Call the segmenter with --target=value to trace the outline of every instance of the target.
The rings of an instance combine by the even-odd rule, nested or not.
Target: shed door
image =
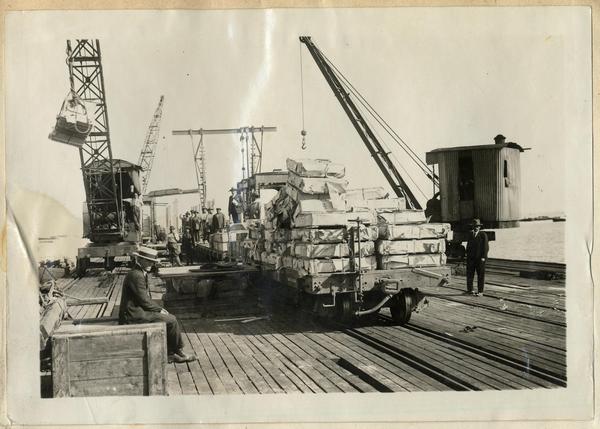
[[[469,219],[474,217],[474,205],[473,203],[475,191],[475,184],[474,175],[473,160],[470,152],[464,152],[459,155],[458,164],[458,176],[459,198],[459,210],[461,219]]]

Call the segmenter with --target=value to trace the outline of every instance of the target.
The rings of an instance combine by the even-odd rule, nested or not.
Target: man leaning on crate
[[[119,324],[131,324],[161,322],[166,323],[167,335],[167,349],[169,362],[183,363],[195,360],[195,356],[186,354],[183,350],[183,346],[180,327],[177,319],[166,310],[158,305],[151,299],[148,282],[148,275],[154,264],[158,263],[157,251],[141,246],[137,251],[130,253],[134,264],[124,280],[119,313]]]

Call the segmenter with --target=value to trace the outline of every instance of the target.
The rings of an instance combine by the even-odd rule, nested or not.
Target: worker
[[[168,250],[172,265],[176,266],[180,266],[182,265],[179,257],[180,253],[179,240],[179,236],[175,230],[175,226],[171,225],[169,234],[167,236],[167,250]]]
[[[209,207],[207,210],[206,219],[205,241],[208,242],[210,238],[210,233],[214,232],[212,228],[213,218],[213,212],[212,214],[213,209]]]
[[[474,219],[471,225],[471,233],[467,242],[466,255],[467,294],[483,296],[485,276],[485,264],[489,250],[488,237],[481,229],[482,225],[480,219]],[[475,271],[477,274],[477,279],[478,293],[473,292],[473,282]]]
[[[495,144],[504,144],[506,139],[506,137],[501,134],[498,134],[494,139]]]
[[[217,208],[216,211],[217,211],[214,215],[212,219],[212,232],[218,232],[222,231],[225,227],[225,217],[223,213],[221,213],[221,208]]]
[[[180,326],[176,318],[151,299],[148,281],[148,275],[154,265],[159,262],[156,250],[145,247],[141,247],[130,255],[133,261],[133,266],[124,279],[119,310],[119,325],[162,322],[166,323],[168,361],[179,363],[194,361],[196,357],[192,355],[188,355],[184,352]]]
[[[236,194],[236,189],[231,187],[230,191],[231,193],[229,197],[228,208],[228,214],[232,223],[239,223],[239,215],[238,208],[240,204]]]
[[[187,265],[193,265],[194,261],[194,256],[196,244],[195,239],[189,227],[187,227],[182,237],[182,250],[186,257],[186,261]]]
[[[201,226],[201,220],[196,210],[192,210],[192,214],[190,220],[190,229],[192,234],[194,238],[195,243],[196,243],[200,242],[201,236],[200,238]]]
[[[135,227],[136,231],[138,234],[138,240],[136,241],[141,241],[142,221],[142,208],[143,202],[141,198],[136,191],[133,196],[132,202],[133,214],[133,220]]]
[[[202,207],[202,211],[199,215],[200,224],[201,228],[200,233],[200,240],[204,242],[205,240],[206,242],[205,233],[208,229],[207,224],[207,211],[206,207]]]

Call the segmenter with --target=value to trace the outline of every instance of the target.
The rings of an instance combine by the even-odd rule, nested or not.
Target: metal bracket
[[[336,306],[336,292],[335,290],[331,292],[332,300],[332,304],[322,304],[322,307],[325,308],[331,308]]]

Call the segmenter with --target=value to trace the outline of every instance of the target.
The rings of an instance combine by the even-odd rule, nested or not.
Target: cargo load
[[[425,223],[426,221],[425,215],[423,210],[404,209],[406,210],[402,210],[391,212],[383,212],[377,214],[378,219],[380,224],[386,224],[397,225],[415,223]]]
[[[348,184],[346,180],[342,179],[332,178],[310,177],[300,176],[292,172],[288,173],[288,183],[298,190],[308,194],[325,194],[336,193],[340,194],[345,192]]]
[[[321,228],[293,228],[290,232],[291,240],[315,243],[335,243],[344,242],[349,240],[349,232],[347,228],[331,228],[327,229]],[[371,226],[361,225],[360,230],[360,237],[361,241],[373,241],[377,239],[379,235],[379,226]],[[356,233],[353,239],[357,239]]]
[[[396,225],[383,223],[379,225],[379,238],[387,240],[421,239],[432,238],[448,238],[451,233],[451,229],[450,224],[442,223],[432,223],[414,224]]]
[[[298,271],[300,275],[315,275],[325,273],[348,272],[358,269],[358,258],[355,262],[356,267],[354,267],[351,259],[347,258],[325,259],[313,259],[295,258],[295,267]],[[360,258],[360,264],[361,270],[368,271],[376,269],[377,265],[377,259],[373,256]]]
[[[377,269],[397,269],[411,267],[417,267],[440,266],[446,264],[446,255],[442,253],[438,254],[414,254],[377,256]]]
[[[413,240],[399,240],[395,241],[385,240],[378,240],[376,245],[377,253],[381,255],[396,255],[418,253],[445,253],[445,239],[415,239]]]
[[[317,244],[298,242],[293,243],[293,251],[291,255],[304,258],[346,258],[350,256],[351,247],[346,243]],[[367,242],[355,243],[354,246],[354,253],[357,257],[359,253],[362,257],[374,255],[375,249],[375,244],[371,241],[365,241]]]
[[[329,160],[323,159],[303,159],[295,160],[287,158],[286,164],[288,171],[292,172],[303,177],[319,177],[326,178],[324,177],[343,178],[345,175],[345,167],[340,164],[333,163]]]
[[[344,212],[340,213],[336,212],[328,213],[303,213],[298,215],[294,220],[294,227],[308,227],[331,226],[351,226],[356,225],[357,218],[362,223],[369,225],[373,225],[377,223],[377,217],[375,213],[371,211],[365,211],[363,212]]]

